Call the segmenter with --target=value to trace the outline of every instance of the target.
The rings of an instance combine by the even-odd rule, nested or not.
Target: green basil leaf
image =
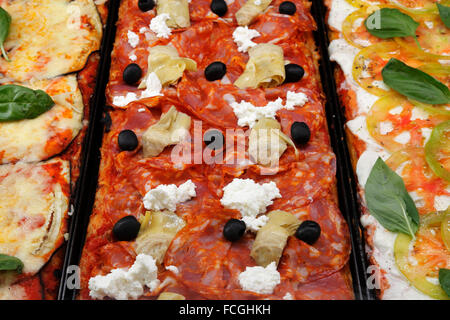
[[[450,269],[445,269],[443,268],[439,270],[439,281],[440,285],[447,295],[450,297]]]
[[[443,22],[447,28],[450,28],[450,8],[449,6],[445,6],[441,4],[437,3],[437,6],[439,11],[440,17]]]
[[[7,11],[0,7],[0,46],[3,57],[8,61],[10,61],[4,48],[4,42],[9,34],[11,22],[11,17]]]
[[[23,262],[19,259],[15,257],[3,254],[0,254],[0,270],[3,271],[10,271],[14,270],[18,272],[18,273],[22,273],[23,266],[24,266]]]
[[[384,66],[382,73],[383,81],[392,89],[407,97],[417,101],[429,104],[445,104],[450,102],[450,91],[447,86],[423,71],[417,69],[409,66],[402,62],[392,57],[389,62]]]
[[[416,37],[416,31],[419,25],[419,23],[414,20],[408,15],[403,13],[397,9],[387,8],[383,8],[376,11],[369,16],[365,21],[366,28],[369,33],[379,38],[386,39],[397,37],[404,37],[411,36]]]
[[[365,197],[369,211],[383,227],[392,232],[400,232],[409,235],[414,238],[419,226],[419,215],[414,202],[408,193],[401,177],[388,167],[382,159],[378,158],[371,171],[365,186]]]
[[[0,122],[10,121],[35,118],[52,108],[54,104],[54,102],[50,96],[45,92],[41,90],[33,90],[29,88],[17,85],[8,85],[0,86]]]

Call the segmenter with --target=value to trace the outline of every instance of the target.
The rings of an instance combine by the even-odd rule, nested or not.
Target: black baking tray
[[[90,111],[89,124],[84,141],[84,147],[80,171],[80,175],[77,183],[77,187],[73,201],[74,207],[74,212],[70,220],[69,233],[69,238],[66,249],[58,295],[58,300],[75,300],[78,289],[72,289],[71,285],[80,279],[75,277],[79,277],[79,270],[70,268],[68,266],[78,266],[80,259],[85,239],[89,218],[94,202],[97,184],[100,159],[100,149],[102,141],[103,131],[103,123],[102,119],[105,103],[105,91],[109,78],[109,72],[111,60],[111,53],[114,41],[116,28],[115,25],[117,19],[120,0],[108,0],[108,14],[107,21],[105,25],[100,50],[100,59],[97,74],[95,90],[90,102]]]
[[[340,210],[348,224],[352,249],[349,263],[352,275],[355,298],[359,300],[376,300],[375,290],[368,288],[368,262],[365,250],[365,245],[364,236],[360,222],[360,210],[354,174],[346,141],[346,137],[344,128],[345,122],[345,116],[338,97],[334,75],[334,64],[330,62],[328,50],[329,40],[325,21],[326,9],[322,0],[312,0],[312,6],[311,10],[317,24],[317,30],[314,34],[316,42],[318,46],[321,57],[320,62],[320,73],[322,81],[322,85],[327,99],[325,107],[331,143],[337,159],[337,184]]]
[[[100,160],[100,154],[104,125],[102,118],[105,110],[105,91],[109,78],[109,72],[111,61],[111,54],[115,38],[120,0],[108,0],[108,18],[104,31],[100,53],[101,57],[99,64],[95,91],[91,101],[91,111],[88,129],[86,134],[82,164],[78,183],[79,187],[74,200],[74,213],[71,219],[67,246],[58,296],[58,300],[76,300],[77,290],[67,286],[73,284],[77,271],[68,266],[78,266],[82,253],[91,212],[94,205]],[[348,149],[346,144],[344,126],[345,120],[336,91],[336,87],[333,74],[333,65],[329,60],[327,31],[325,23],[325,9],[322,0],[312,0],[312,13],[317,23],[318,29],[313,33],[321,55],[320,64],[320,73],[323,87],[327,100],[325,107],[326,111],[331,144],[337,159],[337,184],[340,209],[348,224],[349,228],[352,251],[349,262],[352,276],[355,298],[359,300],[375,300],[375,293],[367,287],[367,269],[368,265],[364,249],[364,241],[362,231],[359,222],[359,208],[355,182]]]

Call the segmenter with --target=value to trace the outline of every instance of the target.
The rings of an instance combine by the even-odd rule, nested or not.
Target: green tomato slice
[[[416,289],[429,296],[432,298],[440,300],[450,300],[450,299],[440,285],[429,282],[423,272],[409,262],[410,250],[410,245],[413,240],[409,235],[399,233],[394,244],[394,253],[396,265],[402,273]],[[421,228],[429,228],[441,225],[446,221],[448,223],[450,216],[449,210],[446,211],[428,214],[421,218]]]
[[[432,132],[429,140],[425,146],[425,154],[427,162],[430,167],[435,174],[441,178],[445,180],[450,182],[450,173],[449,169],[450,163],[450,121],[446,121],[441,123],[434,128]]]

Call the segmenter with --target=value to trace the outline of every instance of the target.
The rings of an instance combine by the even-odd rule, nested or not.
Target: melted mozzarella
[[[0,63],[0,71],[8,78],[18,81],[25,81],[33,78],[37,79],[50,78],[63,74],[77,71],[83,68],[90,53],[99,49],[102,32],[102,25],[94,3],[90,0],[69,1],[65,0],[18,0],[14,1],[3,1],[2,6],[12,17],[10,32],[5,43],[11,63],[1,58]]]
[[[56,103],[51,109],[34,119],[29,119],[0,123],[0,163],[9,163],[19,161],[24,161],[28,162],[44,160],[63,151],[77,135],[82,127],[83,107],[82,98],[75,75],[71,75],[48,80],[33,81],[32,83],[20,84],[35,89],[41,89],[47,92]]]
[[[13,165],[0,165],[0,253],[18,257],[24,264],[23,273],[33,274],[39,271],[59,245],[63,242],[63,237],[65,226],[63,221],[68,211],[68,195],[63,192],[69,190],[69,162],[57,159],[52,161],[35,164],[20,163]]]

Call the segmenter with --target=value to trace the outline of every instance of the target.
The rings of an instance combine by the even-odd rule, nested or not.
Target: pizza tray
[[[86,236],[90,216],[94,203],[97,185],[100,161],[100,151],[105,123],[102,119],[106,106],[105,90],[109,79],[109,72],[111,61],[111,54],[115,38],[120,0],[108,0],[108,16],[104,31],[100,52],[101,56],[97,73],[96,87],[91,100],[91,110],[88,129],[85,137],[80,174],[74,194],[74,212],[69,223],[69,239],[67,245],[58,295],[58,300],[76,300],[80,272],[78,268]],[[359,208],[355,182],[348,149],[346,144],[344,126],[345,120],[336,91],[336,87],[333,74],[333,64],[329,61],[328,48],[328,39],[325,22],[325,8],[321,0],[312,0],[312,13],[317,23],[318,29],[314,35],[321,56],[320,63],[320,73],[323,87],[327,100],[325,107],[326,112],[331,144],[337,159],[337,184],[340,210],[348,223],[352,248],[349,264],[352,276],[355,299],[362,300],[375,300],[375,292],[367,287],[368,275],[367,271],[368,264],[364,249],[364,242],[362,230],[359,221]]]
[[[74,209],[73,214],[69,222],[69,237],[65,254],[61,280],[58,293],[58,300],[74,300],[77,293],[77,285],[80,273],[78,267],[85,239],[89,218],[94,202],[97,184],[100,159],[100,149],[102,141],[103,131],[103,123],[102,119],[105,103],[105,91],[109,78],[109,72],[111,60],[111,53],[113,46],[115,36],[116,28],[115,24],[117,20],[120,0],[108,0],[108,17],[105,26],[100,51],[100,59],[97,74],[95,90],[90,102],[90,111],[89,123],[84,142],[84,146],[80,171],[80,175],[75,189],[73,201]]]
[[[369,265],[365,251],[365,244],[363,232],[360,223],[360,213],[355,178],[346,141],[346,137],[344,128],[345,122],[345,116],[337,94],[334,76],[334,64],[330,62],[328,50],[329,40],[325,20],[326,10],[322,0],[311,0],[312,4],[312,14],[317,24],[317,30],[314,35],[319,51],[320,57],[320,73],[323,89],[327,100],[325,106],[331,144],[337,159],[337,185],[340,211],[346,220],[349,228],[352,250],[349,262],[352,276],[355,299],[362,300],[376,300],[375,290],[368,288],[368,279],[369,275],[368,270]]]

